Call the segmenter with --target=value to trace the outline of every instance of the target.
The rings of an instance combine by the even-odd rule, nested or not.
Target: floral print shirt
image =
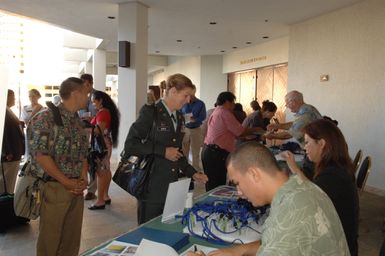
[[[88,142],[86,133],[82,122],[77,113],[73,113],[66,110],[62,103],[58,106],[64,126],[57,126],[54,121],[54,117],[52,111],[49,109],[42,111],[37,114],[31,119],[27,129],[27,133],[31,159],[31,174],[34,176],[42,177],[44,171],[34,159],[36,156],[43,155],[49,155],[53,158],[57,165],[64,175],[70,178],[77,178],[81,175],[82,169],[82,161],[87,158]]]
[[[306,125],[315,120],[323,118],[319,112],[314,106],[307,104],[303,104],[298,111],[294,116],[294,120],[292,125],[289,130],[289,132],[303,147],[304,141],[304,134],[302,130]]]
[[[263,227],[261,239],[261,245],[256,255],[262,255],[277,256],[275,255],[289,256],[310,255],[315,256],[320,255],[341,256],[350,255],[342,226],[333,204],[325,193],[315,185],[308,181],[304,181],[298,175],[293,175],[279,190],[274,197],[271,205],[270,214]]]

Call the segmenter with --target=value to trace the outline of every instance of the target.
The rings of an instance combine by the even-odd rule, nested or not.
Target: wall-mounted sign
[[[267,56],[259,56],[261,57],[256,57],[243,60],[240,61],[240,63],[241,65],[246,64],[254,63],[255,62],[262,61],[267,59]]]

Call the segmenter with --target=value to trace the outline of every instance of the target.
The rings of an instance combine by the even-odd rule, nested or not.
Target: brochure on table
[[[130,244],[131,243],[120,242],[115,240],[98,250],[89,255],[94,256],[134,256],[138,247],[138,245]]]
[[[160,243],[144,239],[143,239],[136,251],[135,256],[147,256],[156,255],[179,256],[183,256],[187,255],[187,252],[192,251],[201,251],[205,253],[206,255],[210,252],[214,250],[216,250],[216,248],[208,247],[195,244],[185,251],[183,253],[179,254],[171,247],[165,244]]]

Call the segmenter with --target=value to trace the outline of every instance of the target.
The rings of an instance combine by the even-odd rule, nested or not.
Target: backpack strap
[[[46,103],[47,107],[51,109],[52,112],[54,117],[54,121],[57,126],[62,126],[64,125],[62,120],[59,108],[51,102],[49,101],[47,102]]]
[[[54,132],[53,144],[55,144],[58,136],[58,132],[59,126],[64,126],[61,116],[59,108],[50,101],[47,101],[46,104],[48,108],[52,111],[54,119],[54,122],[55,124],[53,128]],[[45,172],[44,171],[43,177],[40,178],[45,182],[53,179]],[[52,158],[54,154],[54,152],[53,147],[54,146],[50,147],[50,154]]]

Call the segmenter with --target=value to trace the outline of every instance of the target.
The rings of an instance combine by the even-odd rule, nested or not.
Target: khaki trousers
[[[189,154],[190,148],[191,146],[192,160],[192,165],[197,171],[201,171],[200,164],[200,150],[203,143],[203,139],[201,127],[190,129],[186,127],[185,129],[185,133],[182,144],[182,150],[187,159],[189,159]]]
[[[37,256],[74,256],[79,254],[83,213],[84,204],[83,197],[74,195],[66,190],[59,182],[46,182],[44,189],[44,194],[41,209],[39,230],[39,234],[37,244]]]
[[[17,175],[20,167],[20,160],[16,160],[18,161],[6,162],[2,162],[0,167],[4,170],[4,174],[7,188],[7,192],[13,194],[14,192]],[[5,192],[3,178],[2,170],[0,168],[0,194],[4,193]]]

